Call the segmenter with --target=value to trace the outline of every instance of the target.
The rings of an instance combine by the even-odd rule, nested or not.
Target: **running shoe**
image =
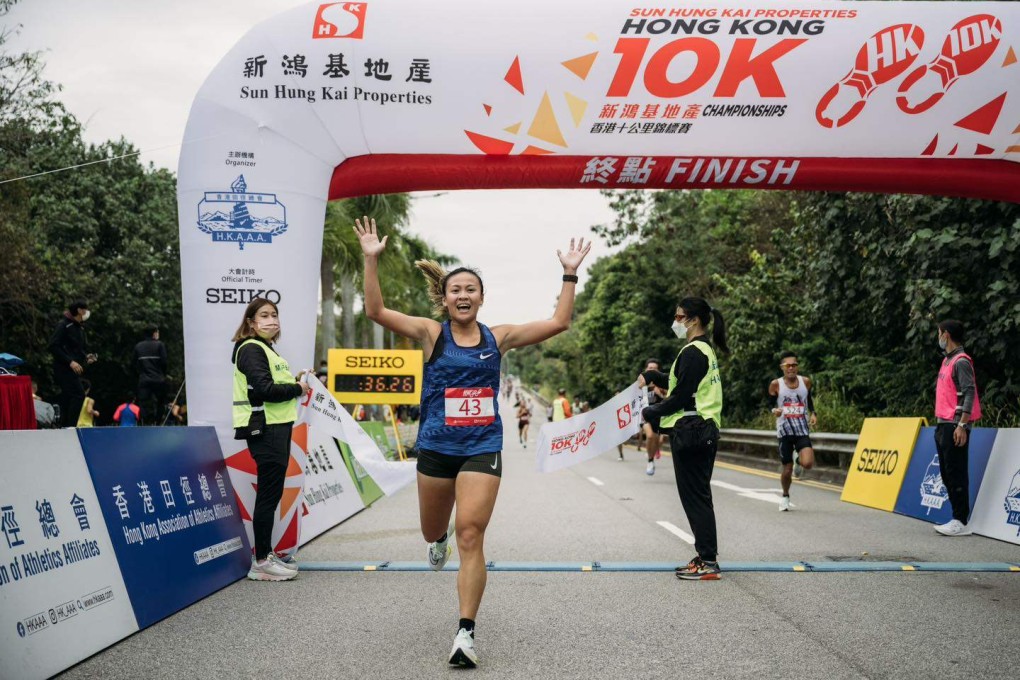
[[[655,474],[655,465],[654,461],[647,461],[646,471],[646,475],[651,476]]]
[[[710,562],[704,560],[700,556],[693,558],[685,567],[676,567],[675,574],[678,579],[685,580],[719,580],[721,576],[720,570],[718,562]]]
[[[294,571],[298,571],[299,569],[298,562],[293,554],[282,554],[274,553],[273,555],[280,564]]]
[[[452,554],[452,545],[450,545],[450,537],[448,531],[446,540],[441,542],[428,543],[427,557],[430,568],[434,571],[441,571]]]
[[[790,496],[783,496],[780,503],[779,511],[784,512],[789,511],[791,508]]]
[[[265,560],[258,561],[253,558],[251,567],[247,575],[247,579],[258,581],[284,581],[294,579],[297,575],[297,571],[282,564],[276,557],[274,553],[270,553]]]
[[[457,666],[469,668],[473,668],[477,666],[478,658],[474,648],[474,637],[472,633],[463,628],[457,633],[449,659],[449,664],[453,666]]]
[[[656,451],[655,455],[654,453],[654,458],[655,460],[659,460],[661,457],[661,451]]]
[[[961,536],[970,535],[972,532],[967,526],[958,520],[954,519],[945,524],[936,526],[935,531],[944,536]]]
[[[794,459],[794,464],[792,473],[794,479],[799,479],[803,476],[804,469],[799,462],[799,455],[796,455]]]

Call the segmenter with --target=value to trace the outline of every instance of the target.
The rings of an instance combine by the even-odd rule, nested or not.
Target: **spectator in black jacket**
[[[159,328],[153,324],[144,329],[144,339],[134,346],[134,363],[138,372],[137,404],[140,405],[142,424],[159,424],[167,404],[167,386],[166,382],[167,360],[166,346],[159,340]]]
[[[54,379],[61,391],[58,403],[60,408],[62,426],[75,427],[85,396],[81,380],[86,366],[96,361],[96,355],[87,352],[88,348],[84,325],[90,314],[87,302],[79,300],[71,303],[56,327],[49,343],[49,349],[53,357]]]

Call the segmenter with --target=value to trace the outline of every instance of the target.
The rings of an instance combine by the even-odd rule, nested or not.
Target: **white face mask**
[[[679,321],[675,320],[671,326],[671,329],[678,338],[682,339],[686,338],[686,325]]]
[[[91,313],[90,310],[85,310],[82,316],[82,321],[87,321],[90,317]]]

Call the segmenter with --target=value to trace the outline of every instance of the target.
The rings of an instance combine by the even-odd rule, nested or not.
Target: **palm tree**
[[[356,346],[354,304],[358,294],[362,260],[360,245],[351,227],[355,218],[366,216],[377,221],[391,236],[387,250],[380,262],[380,277],[386,299],[396,307],[416,315],[427,315],[430,308],[413,261],[424,258],[447,262],[452,259],[439,254],[424,241],[403,231],[409,218],[411,197],[405,193],[365,196],[333,202],[327,205],[320,272],[322,289],[321,326],[317,355],[322,357],[327,349],[337,345],[334,308],[336,301],[336,281],[339,277],[342,332],[342,347]],[[382,345],[382,328],[376,328],[376,346]]]

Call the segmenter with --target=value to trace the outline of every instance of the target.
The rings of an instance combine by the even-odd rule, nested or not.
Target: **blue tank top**
[[[494,337],[488,327],[480,323],[481,343],[475,347],[461,347],[454,342],[449,321],[442,323],[442,351],[438,356],[434,355],[424,367],[420,419],[417,448],[450,455],[468,456],[502,451],[503,429],[498,409],[501,355]]]

